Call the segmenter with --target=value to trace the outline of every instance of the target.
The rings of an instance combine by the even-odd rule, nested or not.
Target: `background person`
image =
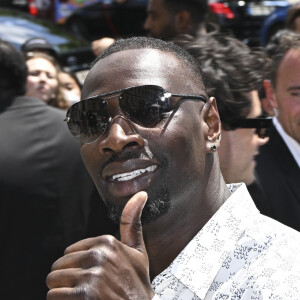
[[[180,35],[185,34],[189,34],[193,36],[198,36],[206,33],[206,28],[205,21],[208,10],[208,0],[179,0],[175,1],[171,0],[149,0],[147,7],[147,18],[144,25],[144,29],[148,32],[148,36],[168,40],[174,40]]]
[[[50,56],[44,53],[36,52],[27,52],[25,58],[26,56],[26,62],[28,69],[28,74],[26,88],[26,96],[39,98],[41,100],[45,102],[49,105],[57,108],[66,109],[70,106],[70,102],[66,99],[64,97],[60,89],[60,84],[58,76],[60,70],[59,66],[54,59]]]
[[[208,94],[216,98],[218,108],[222,124],[221,139],[220,147],[218,150],[220,161],[221,170],[226,183],[241,182],[246,183],[252,197],[259,209],[264,204],[264,197],[261,189],[256,182],[254,173],[255,163],[255,157],[259,151],[259,147],[267,142],[266,133],[271,120],[261,119],[262,110],[258,92],[262,85],[263,80],[265,76],[264,68],[266,59],[262,52],[255,51],[251,50],[248,46],[234,38],[217,33],[211,33],[195,38],[188,36],[180,41],[179,44],[195,57],[205,77]]]
[[[296,299],[300,297],[300,259],[299,255],[300,237],[298,232],[260,214],[256,208],[244,184],[226,186],[221,173],[216,150],[219,146],[221,125],[215,99],[207,95],[197,63],[181,48],[161,40],[146,38],[133,38],[116,42],[97,58],[86,78],[82,92],[82,101],[72,106],[67,114],[71,133],[80,141],[82,158],[114,220],[120,223],[120,240],[106,235],[81,241],[67,248],[64,256],[54,263],[47,280],[49,288],[48,299],[168,299],[242,299],[261,298]],[[99,122],[90,123],[86,122],[91,116]]]
[[[300,3],[293,5],[291,5],[287,12],[286,23],[286,29],[287,29],[300,33]]]
[[[300,34],[292,32],[284,32],[277,41],[274,47],[269,47],[272,63],[269,76],[270,80],[265,82],[266,96],[276,115],[273,119],[273,125],[270,131],[270,140],[265,146],[261,147],[260,153],[257,158],[257,164],[256,171],[258,179],[262,186],[267,197],[266,208],[261,212],[295,229],[300,230],[300,121]]]
[[[75,74],[71,71],[69,71],[63,70],[65,71],[60,71],[58,74],[58,79],[60,83],[60,87],[61,93],[66,100],[71,104],[72,104],[79,101],[80,100],[81,92],[81,86],[79,81]]]
[[[144,24],[144,29],[148,32],[148,36],[165,40],[174,40],[183,34],[189,34],[193,36],[198,36],[207,33],[207,26],[205,22],[208,11],[208,0],[149,0],[147,6],[147,17]],[[105,48],[110,46],[115,40],[111,38],[104,38],[92,42],[92,50],[97,57]]]
[[[65,117],[65,111],[49,106],[38,98],[25,96],[27,76],[27,67],[23,55],[7,42],[0,40],[0,138],[0,238],[1,242],[0,253],[1,266],[0,285],[1,299],[10,300],[22,299],[39,300],[46,298],[47,290],[45,279],[51,268],[52,262],[62,255],[65,248],[79,239],[109,232],[113,233],[115,227],[106,219],[106,209],[97,193],[94,185],[82,162],[78,143],[71,137],[63,121]]]

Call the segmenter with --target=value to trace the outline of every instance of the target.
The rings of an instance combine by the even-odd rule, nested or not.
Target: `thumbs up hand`
[[[151,287],[149,275],[149,262],[148,257],[144,243],[141,222],[141,214],[144,206],[147,200],[147,194],[144,192],[139,192],[130,199],[123,210],[120,227],[121,238],[121,242],[111,236],[102,236],[86,239],[72,245],[66,249],[65,255],[54,263],[52,267],[52,271],[47,278],[47,284],[50,290],[47,296],[47,300],[78,299],[84,299],[95,300],[103,299],[107,300],[112,299],[152,299],[155,294]]]

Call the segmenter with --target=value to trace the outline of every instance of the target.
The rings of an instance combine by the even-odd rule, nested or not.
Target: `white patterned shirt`
[[[152,299],[179,300],[206,300],[210,299],[219,300],[266,300],[300,300],[300,233],[272,219],[260,214],[253,202],[244,184],[229,185],[232,194],[208,222],[182,251],[167,269],[153,279],[152,286],[157,295]]]

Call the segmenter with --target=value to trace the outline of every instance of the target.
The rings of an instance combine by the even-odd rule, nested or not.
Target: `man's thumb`
[[[145,252],[145,247],[143,237],[141,220],[141,216],[143,208],[147,200],[148,196],[146,192],[139,192],[132,197],[127,203],[123,210],[122,216],[121,217],[120,228],[121,242],[126,245],[133,248],[137,249],[141,252]]]

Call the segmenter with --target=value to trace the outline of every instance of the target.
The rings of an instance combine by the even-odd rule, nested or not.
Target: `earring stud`
[[[217,149],[216,145],[213,144],[211,147],[211,150],[215,152]]]

